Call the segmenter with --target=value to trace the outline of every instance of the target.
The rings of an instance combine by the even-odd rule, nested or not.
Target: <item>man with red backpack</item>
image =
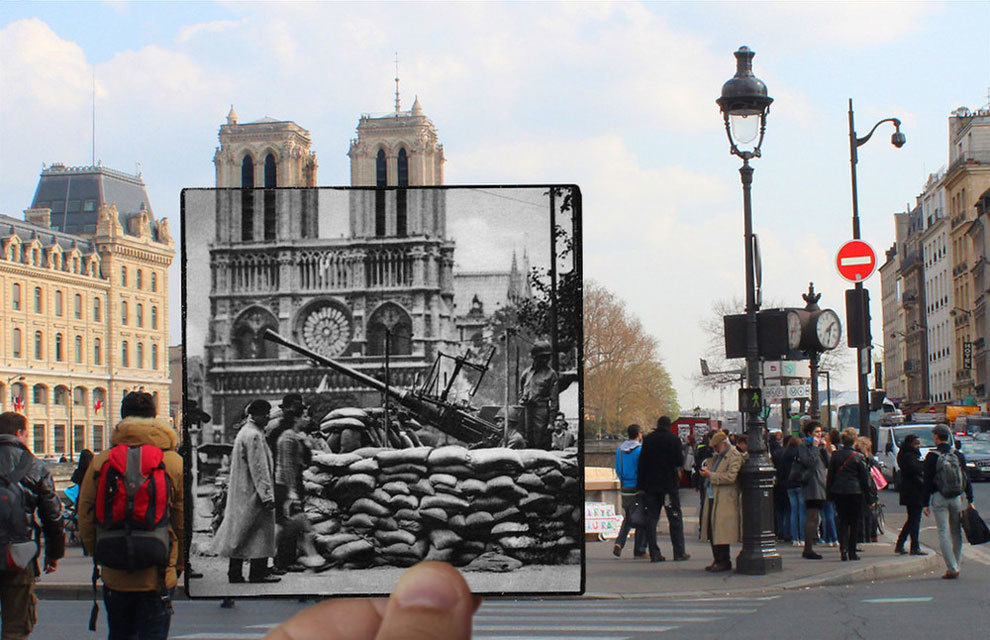
[[[56,493],[51,475],[45,467],[28,449],[27,423],[24,416],[15,412],[0,413],[0,614],[2,618],[2,639],[26,639],[37,622],[37,599],[34,594],[34,584],[39,572],[38,521],[45,540],[44,568],[46,573],[54,572],[65,549],[60,501]]]
[[[140,638],[146,640],[167,638],[172,613],[171,598],[184,565],[183,540],[183,462],[177,451],[178,437],[168,420],[156,418],[157,408],[151,394],[132,391],[124,397],[121,406],[121,420],[110,435],[111,448],[97,455],[89,467],[80,491],[78,514],[80,535],[87,551],[94,557],[94,598],[98,563],[103,583],[103,596],[108,618],[109,638]],[[89,628],[95,629],[96,602]]]

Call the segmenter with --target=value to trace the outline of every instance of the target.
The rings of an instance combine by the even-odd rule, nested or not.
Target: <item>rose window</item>
[[[351,329],[349,320],[343,311],[333,306],[323,306],[313,311],[306,316],[302,328],[302,336],[305,346],[318,354],[329,357],[340,355],[351,342]]]

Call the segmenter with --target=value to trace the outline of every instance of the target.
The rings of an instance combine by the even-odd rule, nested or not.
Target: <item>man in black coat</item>
[[[664,416],[658,419],[656,429],[644,439],[638,467],[638,489],[644,493],[646,508],[650,522],[646,532],[648,546],[652,562],[659,562],[665,560],[658,547],[656,536],[656,527],[662,505],[666,510],[670,531],[674,561],[682,561],[691,557],[685,551],[684,543],[683,520],[679,496],[679,482],[678,473],[684,462],[684,454],[682,444],[678,436],[670,431],[671,419]]]

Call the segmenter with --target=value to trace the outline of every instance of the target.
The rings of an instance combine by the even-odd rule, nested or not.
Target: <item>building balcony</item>
[[[967,261],[963,261],[954,266],[953,271],[953,276],[955,277],[964,274],[969,268]]]
[[[951,162],[946,172],[946,177],[958,170],[967,165],[975,165],[990,164],[990,152],[984,151],[978,151],[974,152],[968,152],[960,154],[955,160]]]

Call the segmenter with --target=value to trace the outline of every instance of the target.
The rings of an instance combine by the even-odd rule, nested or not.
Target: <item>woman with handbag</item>
[[[861,453],[870,480],[865,487],[863,495],[863,506],[861,512],[862,522],[860,528],[859,541],[866,543],[877,542],[880,531],[878,512],[882,509],[879,498],[879,487],[874,479],[874,475],[879,475],[882,481],[882,474],[877,463],[872,456],[872,444],[870,439],[861,436],[856,439],[855,449]],[[886,486],[885,480],[883,486]]]
[[[921,441],[916,434],[911,433],[905,436],[897,456],[897,462],[899,473],[898,489],[900,496],[899,503],[907,509],[907,519],[898,536],[894,551],[901,555],[908,553],[904,548],[905,543],[910,536],[910,554],[921,556],[928,555],[920,549],[920,527],[924,504],[923,500],[924,486],[924,467],[920,453]]]
[[[872,482],[862,455],[854,449],[858,432],[851,427],[844,430],[840,436],[841,448],[830,458],[827,480],[829,494],[835,503],[838,519],[838,532],[841,560],[859,560],[856,545],[862,518],[863,497]]]
[[[828,461],[821,423],[813,420],[804,425],[802,432],[805,436],[798,448],[798,464],[803,467],[802,486],[804,501],[807,514],[804,531],[804,550],[801,557],[808,559],[819,559],[823,557],[812,549],[818,537],[819,521],[819,513],[827,497],[826,489],[827,467]]]

